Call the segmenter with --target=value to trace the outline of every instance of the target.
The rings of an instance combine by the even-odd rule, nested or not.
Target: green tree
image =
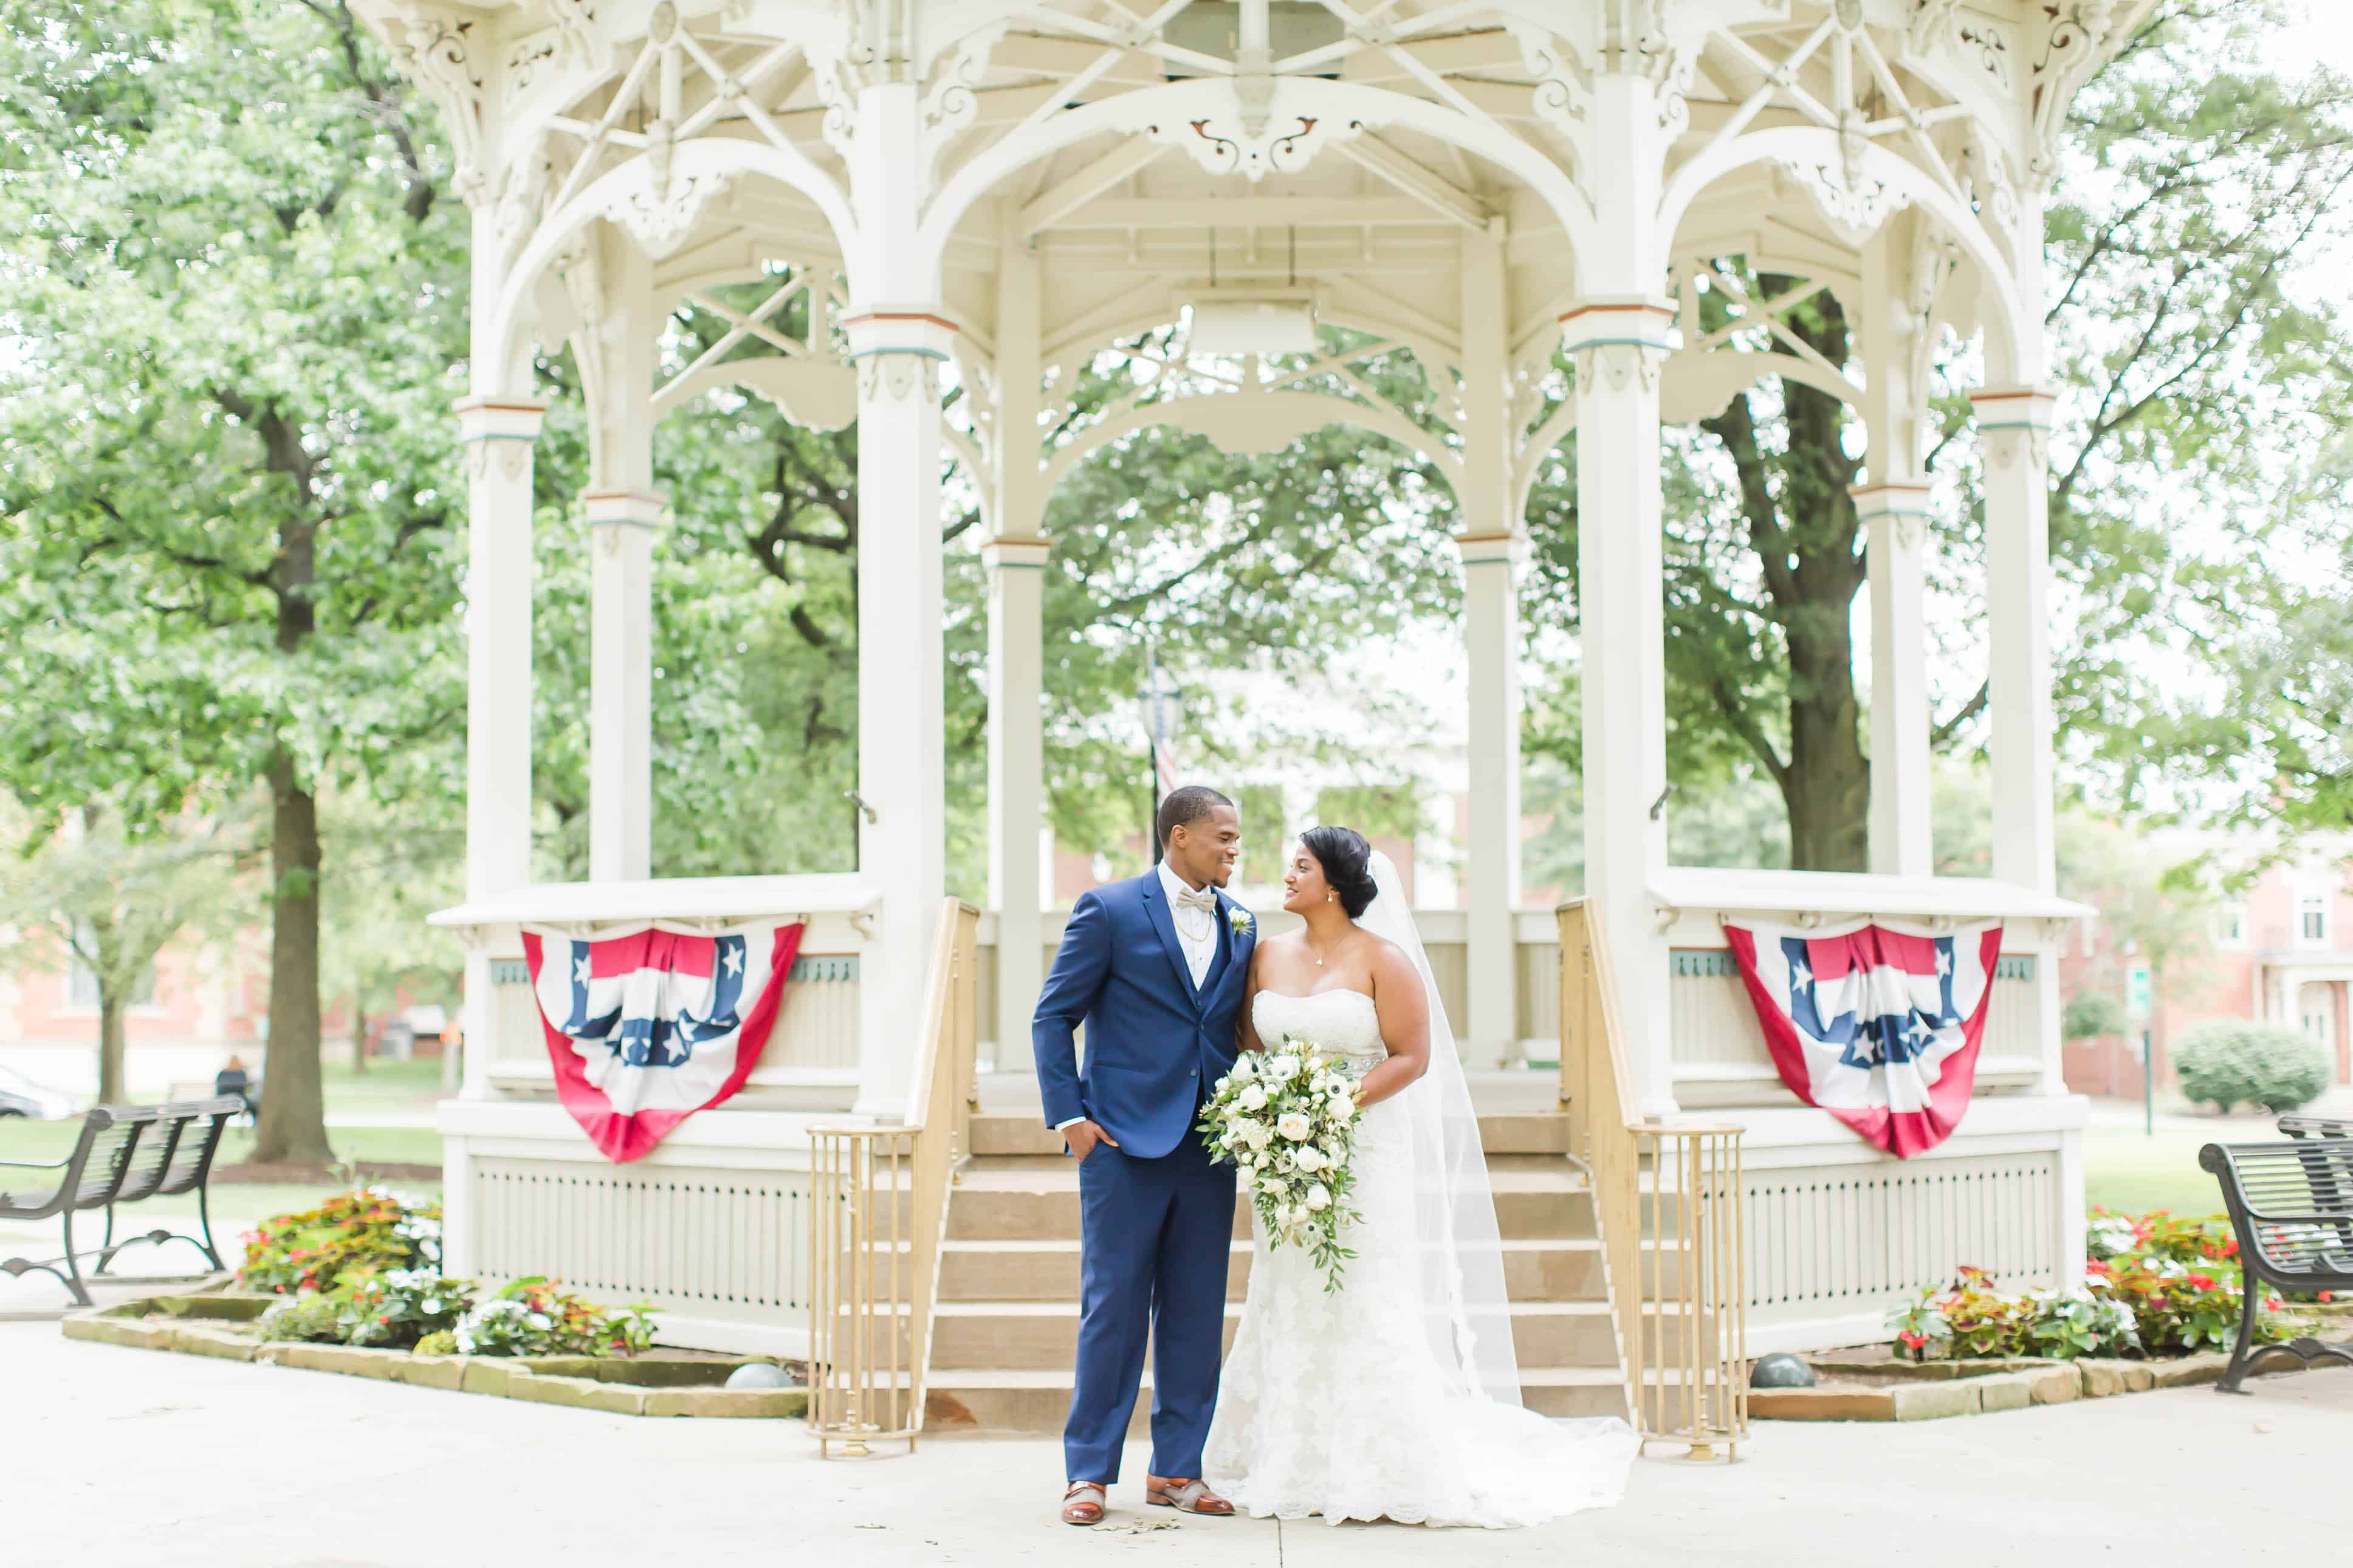
[[[219,820],[193,826],[175,823],[145,837],[131,837],[106,807],[92,804],[28,837],[26,854],[0,862],[0,930],[9,933],[0,947],[0,966],[53,971],[68,960],[85,970],[95,983],[99,1016],[99,1101],[118,1104],[127,1099],[125,1011],[153,984],[156,957],[175,940],[200,942],[227,936],[227,921],[246,905],[237,890],[235,825]]]
[[[387,780],[463,708],[457,689],[454,448],[447,415],[464,344],[464,212],[442,197],[448,168],[413,119],[407,90],[341,3],[178,0],[32,5],[0,8],[0,235],[9,330],[19,348],[0,387],[0,773],[36,812],[118,797],[131,831],[175,818],[197,794],[266,793],[269,816],[270,1049],[257,1159],[328,1158],[319,1065],[320,787],[336,778]]]

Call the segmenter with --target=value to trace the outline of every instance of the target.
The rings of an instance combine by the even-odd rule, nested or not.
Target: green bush
[[[381,1186],[372,1186],[332,1197],[313,1209],[269,1218],[245,1236],[246,1253],[237,1279],[247,1289],[290,1294],[332,1290],[348,1274],[414,1269],[438,1270],[440,1252],[440,1206],[407,1198]]]
[[[342,1305],[332,1294],[304,1293],[273,1304],[257,1322],[259,1336],[265,1340],[338,1343],[343,1341]]]
[[[2284,1026],[2234,1020],[2214,1020],[2189,1027],[2171,1047],[2180,1087],[2192,1100],[2213,1105],[2225,1113],[2241,1102],[2259,1105],[2274,1113],[2293,1110],[2317,1098],[2328,1086],[2331,1066],[2323,1048],[2301,1033]]]
[[[2085,991],[2077,994],[2064,1005],[2062,1021],[2063,1037],[2070,1040],[2120,1036],[2126,1031],[2127,1022],[2122,1003],[2114,994],[2105,991]]]

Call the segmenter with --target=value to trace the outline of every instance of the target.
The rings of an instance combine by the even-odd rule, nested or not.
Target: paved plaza
[[[680,1564],[1133,1563],[1296,1568],[1425,1562],[1436,1547],[1449,1563],[1726,1563],[2016,1568],[2104,1562],[2150,1568],[2243,1558],[2257,1519],[2266,1561],[2334,1558],[2343,1545],[2329,1510],[2281,1501],[2332,1498],[2341,1486],[2353,1377],[2327,1371],[2263,1380],[2240,1400],[2199,1388],[1905,1426],[1766,1425],[1742,1464],[1710,1470],[1646,1460],[1623,1507],[1535,1531],[1488,1534],[1394,1527],[1180,1520],[1137,1506],[1144,1453],[1133,1448],[1111,1524],[1085,1532],[1052,1522],[1059,1455],[1045,1442],[938,1441],[910,1458],[823,1462],[798,1423],[636,1420],[312,1373],[63,1341],[53,1322],[1,1324],[0,1561],[27,1568],[500,1568],[522,1563],[587,1568]]]

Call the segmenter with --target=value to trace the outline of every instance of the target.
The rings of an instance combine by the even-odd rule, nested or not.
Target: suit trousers
[[[1118,1479],[1123,1447],[1136,1398],[1149,1335],[1155,1355],[1151,1474],[1198,1479],[1217,1397],[1236,1198],[1235,1168],[1211,1163],[1198,1136],[1188,1131],[1173,1151],[1157,1158],[1138,1158],[1103,1142],[1081,1163],[1082,1293],[1075,1382],[1064,1437],[1067,1479],[1111,1484]]]

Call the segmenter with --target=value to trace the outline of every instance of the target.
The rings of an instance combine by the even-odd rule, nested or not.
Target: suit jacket
[[[1155,1159],[1175,1149],[1192,1125],[1206,1087],[1234,1063],[1236,1024],[1257,928],[1245,910],[1244,930],[1235,931],[1238,903],[1218,891],[1218,952],[1198,989],[1193,986],[1166,897],[1155,872],[1089,891],[1077,900],[1033,1016],[1033,1048],[1048,1125],[1083,1116],[1101,1125],[1128,1155]],[[1087,1040],[1083,1070],[1077,1060],[1073,1033],[1083,1023]]]

